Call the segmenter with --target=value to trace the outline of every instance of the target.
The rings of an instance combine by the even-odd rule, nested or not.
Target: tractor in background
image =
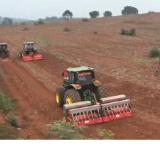
[[[32,42],[24,42],[23,45],[23,49],[20,53],[20,58],[22,58],[24,62],[25,61],[39,60],[43,59],[43,55],[44,57],[43,53],[38,53],[37,49],[34,47],[34,44],[36,43]]]
[[[9,52],[7,43],[0,43],[0,60],[3,61],[11,61],[10,54],[10,52]]]

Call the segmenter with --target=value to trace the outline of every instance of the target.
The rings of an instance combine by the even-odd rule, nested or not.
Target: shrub
[[[33,24],[37,25],[41,25],[45,23],[44,22],[40,20],[37,22]]]
[[[90,20],[87,18],[82,18],[82,21],[87,22]]]
[[[150,57],[159,57],[160,55],[160,49],[156,48],[152,48],[154,49],[151,49],[150,53]]]
[[[67,122],[64,117],[62,120],[58,120],[53,123],[54,124],[47,125],[51,127],[51,129],[52,130],[48,131],[48,135],[56,134],[60,136],[59,137],[60,139],[71,140],[81,139],[85,139],[85,137],[78,131],[82,131],[85,127],[86,128],[88,127],[83,126],[75,128],[74,125],[74,123]]]
[[[125,29],[121,29],[121,34],[124,35],[128,35],[132,36],[136,34],[136,29],[132,28],[134,29],[130,29],[130,31],[129,31]]]
[[[104,140],[105,139],[114,139],[115,136],[113,132],[110,130],[102,129],[101,126],[98,130],[98,136],[101,137],[99,138]]]
[[[12,110],[15,105],[15,104],[17,101],[17,99],[10,98],[5,95],[1,90],[0,93],[0,109],[1,109],[7,112],[11,110]]]
[[[154,13],[154,11],[150,11],[147,13]]]
[[[11,113],[9,113],[5,119],[7,123],[9,123],[11,126],[18,127],[18,118]]]
[[[135,35],[136,31],[134,28],[130,30],[129,35]]]
[[[28,27],[26,27],[23,29],[24,31],[29,30]]]
[[[18,137],[17,140],[24,140],[24,138],[22,137]]]
[[[70,32],[72,30],[69,28],[65,27],[64,30],[66,32]]]
[[[121,34],[124,35],[126,34],[127,30],[123,29],[121,29]]]
[[[22,24],[21,22],[21,25],[25,25],[27,24],[23,22]]]
[[[61,120],[59,120],[54,122],[54,124],[47,125],[50,127],[51,127],[51,128],[47,135],[49,136],[54,135],[58,135],[59,139],[62,140],[110,140],[114,139],[114,134],[110,131],[103,129],[99,128],[97,131],[98,135],[98,138],[90,138],[86,137],[79,132],[82,131],[87,128],[89,127],[83,126],[76,128],[74,127],[74,123],[70,123],[65,120],[65,118]]]

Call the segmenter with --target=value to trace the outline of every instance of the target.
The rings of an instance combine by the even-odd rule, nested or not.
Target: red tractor
[[[20,53],[20,58],[24,59],[22,60],[24,61],[39,60],[43,59],[43,54],[42,53],[38,53],[38,52],[36,48],[34,48],[34,42],[25,42],[23,43],[24,47],[23,49]]]

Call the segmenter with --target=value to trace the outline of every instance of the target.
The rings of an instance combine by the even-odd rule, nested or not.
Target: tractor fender
[[[102,85],[100,81],[96,80],[94,81],[93,82],[94,86],[101,86]]]
[[[72,87],[77,90],[81,89],[81,85],[77,84],[71,84]]]

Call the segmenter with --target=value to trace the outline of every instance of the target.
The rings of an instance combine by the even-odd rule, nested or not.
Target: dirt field
[[[133,15],[129,16],[93,19],[88,22],[77,21],[67,22],[51,23],[37,26],[33,25],[27,25],[29,31],[23,31],[24,25],[8,27],[0,26],[1,35],[0,42],[7,42],[11,53],[12,62],[0,62],[1,86],[7,95],[18,99],[18,108],[13,112],[20,120],[21,130],[18,130],[19,134],[26,139],[45,139],[45,127],[47,123],[52,123],[54,119],[59,119],[64,116],[61,108],[56,105],[54,92],[56,87],[60,85],[62,81],[61,72],[70,67],[85,65],[94,67],[96,71],[96,76],[102,83],[108,87],[108,90],[111,95],[125,94],[133,102],[133,117],[118,120],[97,125],[89,126],[85,133],[87,136],[94,133],[99,126],[103,128],[110,129],[114,132],[116,139],[160,139],[160,97],[160,77],[156,72],[158,65],[158,59],[153,59],[149,58],[149,51],[154,47],[160,47],[160,14],[156,14]],[[45,56],[44,60],[28,62],[23,62],[19,57],[19,53],[22,48],[23,41],[35,41],[37,48],[45,52]],[[122,28],[130,29],[135,27],[136,31],[136,36],[121,36],[120,32]],[[63,32],[64,27],[69,27],[72,32]],[[94,34],[95,30],[98,34]]]

